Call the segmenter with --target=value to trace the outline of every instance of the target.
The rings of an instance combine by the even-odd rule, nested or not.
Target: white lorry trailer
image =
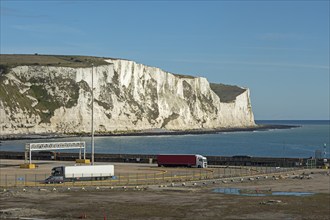
[[[59,183],[75,181],[94,180],[99,180],[110,179],[113,175],[114,177],[114,165],[84,165],[82,166],[66,166],[54,167],[51,172],[51,176],[49,176],[46,180],[45,178],[45,183]]]

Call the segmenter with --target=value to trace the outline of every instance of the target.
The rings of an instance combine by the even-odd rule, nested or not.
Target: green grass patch
[[[35,109],[31,106],[32,104],[32,100],[27,97],[26,96],[26,95],[20,93],[19,90],[18,86],[12,82],[10,80],[8,84],[4,84],[4,77],[0,76],[0,98],[6,107],[8,105],[11,110],[12,111],[16,111],[17,109],[21,109],[26,111],[28,113],[33,114],[31,113],[36,113]]]
[[[234,102],[236,98],[236,97],[246,91],[246,89],[241,88],[237,86],[228,85],[220,84],[210,83],[210,86],[213,91],[214,92],[218,95],[222,103],[223,102],[227,103]]]
[[[97,66],[110,64],[103,60],[107,58],[89,56],[63,55],[39,55],[17,54],[0,54],[0,69],[7,70],[14,67],[19,66],[25,65],[32,66],[45,66],[66,67],[77,68],[92,67],[92,65]]]

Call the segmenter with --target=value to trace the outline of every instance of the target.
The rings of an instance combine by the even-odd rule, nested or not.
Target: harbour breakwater
[[[206,156],[210,166],[218,165],[223,166],[245,166],[268,167],[303,167],[308,166],[309,161],[312,158],[285,158],[263,157],[254,157],[246,155],[237,155],[232,157],[226,156]],[[113,162],[136,163],[157,163],[157,155],[149,154],[94,154],[95,162]],[[37,152],[32,154],[32,160],[46,160],[69,161],[74,161],[79,158],[78,153],[74,153],[54,152],[46,151],[48,152]],[[24,160],[24,152],[0,151],[0,159],[15,159]],[[323,164],[323,159],[315,159],[312,165],[320,168]],[[90,154],[88,152],[85,157],[90,158]]]

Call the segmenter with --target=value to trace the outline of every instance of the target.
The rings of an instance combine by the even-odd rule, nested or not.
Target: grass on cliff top
[[[210,83],[210,86],[213,91],[220,97],[221,102],[224,102],[229,103],[235,101],[236,97],[246,91],[246,89],[241,88],[237,86],[228,85],[220,84]]]
[[[76,68],[91,67],[93,63],[96,66],[109,64],[103,58],[99,57],[88,56],[62,55],[42,55],[36,54],[32,55],[24,54],[0,54],[0,64],[3,70],[5,69],[23,65],[29,65],[52,66],[69,67]]]
[[[193,79],[198,78],[190,75],[176,74],[172,73],[173,75],[180,78],[184,78]]]
[[[94,66],[105,65],[109,64],[104,60],[108,58],[89,56],[63,55],[50,55],[28,54],[0,54],[0,77],[1,79],[1,74],[5,74],[9,69],[18,66],[25,65],[29,65],[33,66],[37,65],[44,66],[66,67],[77,68],[92,67],[92,63]],[[241,88],[237,86],[226,85],[222,84],[217,84],[211,83],[210,85],[212,90],[219,96],[222,102],[234,102],[235,98],[246,90]],[[180,78],[196,78],[193,76],[177,74],[173,74]]]

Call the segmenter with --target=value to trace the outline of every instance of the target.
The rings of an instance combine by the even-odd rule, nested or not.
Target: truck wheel
[[[198,165],[198,168],[201,168],[201,165]]]

